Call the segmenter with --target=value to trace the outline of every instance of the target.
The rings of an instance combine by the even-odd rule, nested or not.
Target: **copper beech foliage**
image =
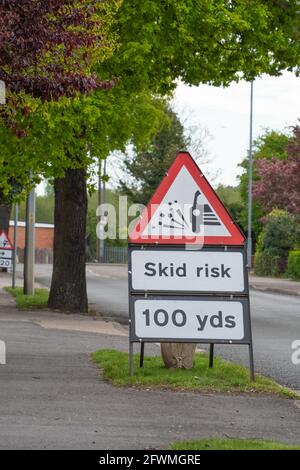
[[[283,209],[295,215],[300,215],[300,126],[296,126],[292,137],[286,149],[288,155],[287,159],[278,159],[275,154],[272,159],[261,158],[255,162],[256,172],[260,180],[254,182],[253,195],[261,204],[265,213],[269,212],[275,208]]]
[[[43,100],[57,99],[63,95],[72,96],[77,92],[88,93],[97,88],[111,87],[112,83],[107,81],[102,81],[90,69],[93,59],[93,52],[108,46],[103,22],[101,16],[107,2],[99,1],[92,2],[84,0],[0,0],[0,80],[3,80],[10,91],[17,93],[22,91]]]

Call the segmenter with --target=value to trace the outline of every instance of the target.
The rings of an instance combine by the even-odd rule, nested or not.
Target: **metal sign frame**
[[[148,245],[130,244],[128,247],[128,279],[129,301],[129,342],[130,364],[130,373],[132,376],[134,372],[133,357],[133,346],[135,342],[141,344],[140,355],[140,367],[143,367],[144,353],[144,347],[145,343],[172,342],[178,342],[204,344],[210,344],[209,363],[209,367],[213,367],[214,349],[214,344],[232,344],[247,345],[249,349],[249,359],[250,379],[254,381],[254,368],[253,347],[250,306],[248,272],[246,265],[246,251],[244,246],[206,246],[200,249],[206,251],[222,252],[226,251],[233,252],[241,252],[243,256],[244,279],[245,283],[243,293],[225,292],[181,291],[141,291],[133,290],[132,285],[132,268],[131,255],[134,250],[161,251],[197,251],[195,250],[188,250],[185,245]],[[144,299],[146,298],[157,300],[169,300],[212,301],[216,300],[230,302],[238,301],[243,304],[244,338],[241,340],[208,339],[194,338],[189,339],[165,338],[141,338],[135,335],[135,329],[134,303],[139,299]]]
[[[193,249],[187,249],[186,245],[157,246],[155,245],[128,245],[128,270],[129,292],[133,294],[143,294],[144,292],[151,293],[156,293],[168,295],[169,290],[157,290],[135,289],[132,284],[132,253],[135,251],[143,251],[152,252],[162,251],[179,252],[177,251],[186,252],[191,252],[195,253],[199,252],[230,253],[241,253],[243,257],[243,265],[244,287],[244,291],[209,291],[201,290],[201,295],[224,296],[229,295],[241,296],[248,295],[249,291],[248,271],[246,267],[247,261],[247,255],[244,247],[222,246],[207,246],[197,250]],[[185,293],[190,296],[195,295],[199,296],[199,291],[185,290],[181,290],[176,294],[171,294],[181,296]]]

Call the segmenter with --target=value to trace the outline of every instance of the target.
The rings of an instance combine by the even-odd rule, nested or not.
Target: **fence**
[[[40,249],[35,248],[35,263],[38,264],[52,264],[53,262],[53,249],[46,248]],[[24,263],[25,251],[24,249],[18,248],[17,251],[17,259],[19,263]]]
[[[104,262],[107,263],[111,263],[126,264],[128,259],[127,247],[123,247],[105,246],[104,251]]]
[[[104,253],[104,258],[103,262],[107,263],[126,264],[128,259],[127,251],[127,247],[121,247],[105,246]],[[35,264],[53,264],[53,249],[48,249],[35,249]],[[18,263],[24,263],[24,254],[25,256],[24,249],[18,248],[17,252],[18,258]],[[90,259],[88,255],[87,260],[90,261],[94,259]]]

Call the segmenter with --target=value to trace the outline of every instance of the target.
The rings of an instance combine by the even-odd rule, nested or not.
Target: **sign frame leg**
[[[129,343],[129,354],[130,358],[129,362],[130,368],[130,376],[132,377],[134,374],[134,368],[133,351],[133,346],[134,344],[131,340]]]
[[[210,343],[209,360],[209,368],[213,368],[214,356],[214,343]]]
[[[250,377],[250,381],[254,381],[255,379],[254,367],[254,363],[253,346],[252,339],[251,337],[251,341],[249,345],[249,361]]]
[[[140,345],[140,361],[139,365],[141,369],[142,368],[144,363],[144,355],[145,343],[143,340]]]

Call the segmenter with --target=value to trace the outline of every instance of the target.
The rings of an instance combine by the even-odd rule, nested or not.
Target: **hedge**
[[[287,272],[289,276],[296,279],[300,279],[300,250],[296,250],[294,251],[290,251],[288,259],[288,265]]]
[[[265,250],[257,253],[255,257],[255,265],[254,269],[255,273],[259,276],[271,276],[275,277],[280,275],[280,256],[275,256],[268,251],[269,250]]]

